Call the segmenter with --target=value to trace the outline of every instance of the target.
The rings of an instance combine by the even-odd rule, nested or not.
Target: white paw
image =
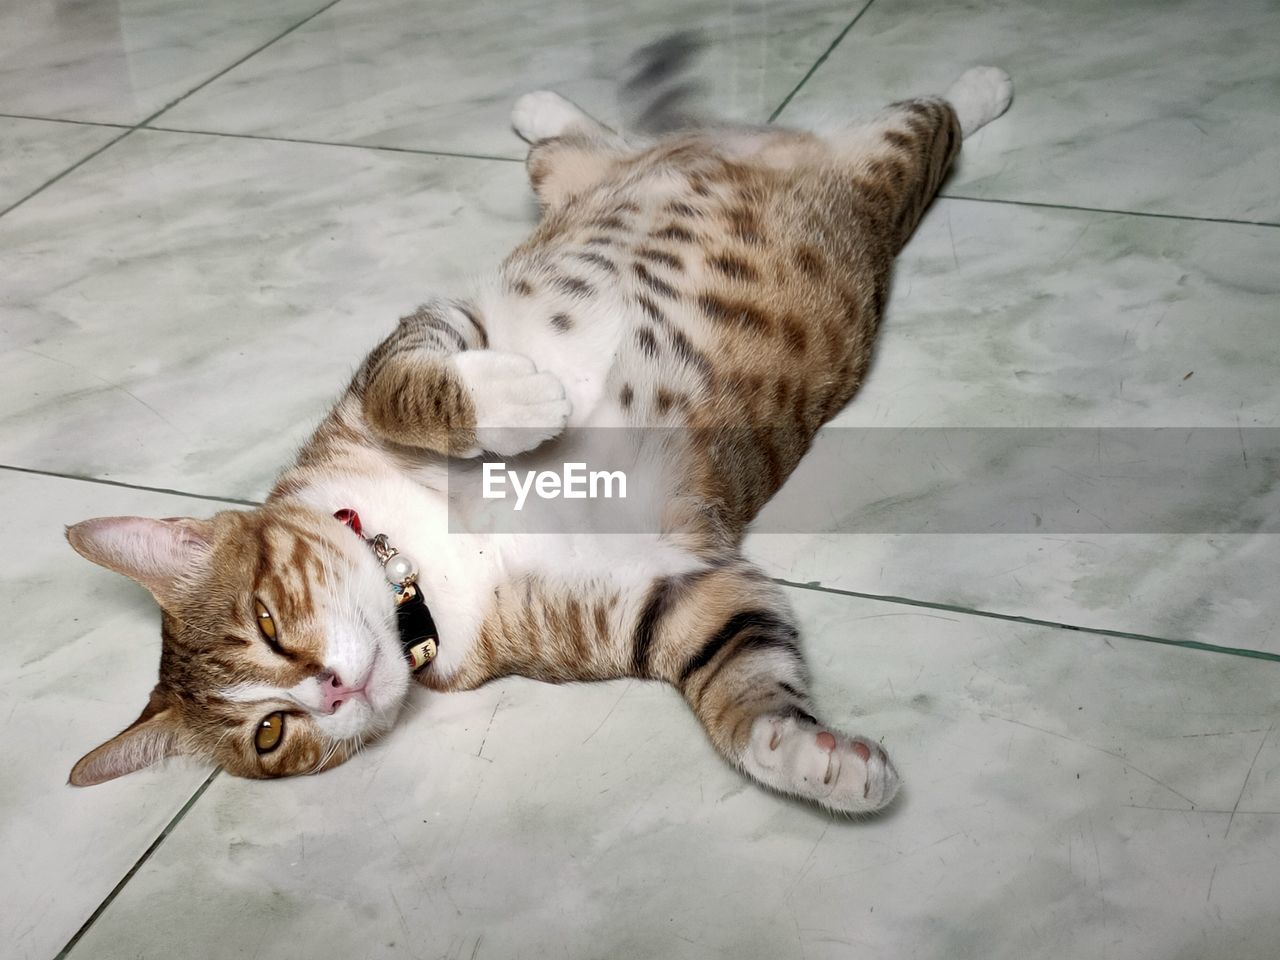
[[[1002,69],[992,66],[978,66],[965,71],[949,88],[946,98],[954,107],[962,129],[963,136],[967,137],[981,127],[1003,114],[1010,104],[1012,96],[1012,82],[1008,74]]]
[[[516,134],[529,143],[560,136],[583,118],[583,111],[567,99],[551,91],[542,90],[522,95],[514,104],[511,116],[511,122]]]
[[[899,787],[899,777],[883,749],[873,742],[859,737],[850,737],[833,730],[791,717],[763,716],[754,721],[744,766],[750,774],[775,789],[815,801],[828,808],[849,813],[869,813],[883,808],[891,802]]]
[[[538,371],[531,360],[520,354],[486,350],[462,351],[453,357],[453,363],[473,402],[476,415],[475,433],[478,449],[467,453],[474,456],[483,450],[505,455],[513,455],[530,450],[562,432],[571,412],[571,405],[560,380],[554,374]]]

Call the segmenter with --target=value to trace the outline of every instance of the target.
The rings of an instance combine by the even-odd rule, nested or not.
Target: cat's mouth
[[[324,683],[322,679],[320,707],[311,706],[311,713],[320,730],[332,740],[366,740],[386,731],[394,724],[405,701],[410,682],[410,675],[400,650],[397,638],[391,633],[373,638],[374,655],[365,675],[336,694],[340,699],[324,696]]]

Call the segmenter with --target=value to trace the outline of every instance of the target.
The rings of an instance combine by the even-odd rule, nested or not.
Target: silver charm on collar
[[[385,576],[389,583],[396,587],[398,593],[404,593],[416,583],[418,576],[417,564],[409,557],[401,553],[390,544],[385,534],[378,534],[369,541],[375,554],[382,564]]]

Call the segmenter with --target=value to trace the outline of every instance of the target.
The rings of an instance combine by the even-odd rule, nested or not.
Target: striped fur
[[[951,102],[932,97],[898,103],[870,124],[825,137],[783,130],[685,130],[687,90],[661,79],[658,60],[684,64],[689,50],[678,45],[653,48],[633,87],[657,98],[638,113],[652,129],[676,130],[638,149],[552,93],[533,94],[517,103],[514,124],[532,143],[527,168],[544,215],[532,235],[507,258],[497,279],[471,300],[433,301],[405,318],[360,366],[346,391],[259,511],[221,513],[211,521],[91,520],[68,531],[77,550],[148,585],[165,611],[160,683],[139,722],[80,761],[72,782],[98,782],[175,752],[207,755],[243,776],[275,776],[331,767],[392,723],[408,678],[395,645],[391,597],[365,544],[329,516],[348,507],[423,563],[420,584],[441,630],[441,656],[418,679],[438,691],[469,689],[513,673],[553,682],[633,677],[664,682],[678,688],[722,756],[766,786],[851,813],[877,810],[893,798],[897,776],[880,746],[822,725],[812,698],[797,625],[781,591],[739,554],[746,527],[796,466],[818,429],[854,395],[865,374],[885,302],[892,259],[914,230],[961,145],[961,126]],[[635,456],[654,462],[662,528],[640,540],[592,532],[530,538],[451,534],[445,458],[474,458],[481,450],[551,457],[543,441],[580,425],[678,428],[668,441]],[[1007,78],[996,71],[965,76],[955,89],[968,132],[1008,104]],[[252,748],[264,712],[288,709],[285,743],[265,755]],[[363,705],[330,709],[329,686],[366,676]],[[255,603],[271,609],[280,635],[264,639],[253,619]]]

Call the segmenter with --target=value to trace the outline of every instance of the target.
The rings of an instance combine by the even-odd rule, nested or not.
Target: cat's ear
[[[146,587],[164,607],[173,596],[178,581],[208,557],[212,539],[212,522],[188,518],[153,519],[138,517],[105,517],[83,521],[66,529],[67,539],[76,551],[89,560],[130,577]]]
[[[148,704],[136,721],[119,734],[88,753],[75,764],[69,776],[69,784],[76,786],[91,786],[108,781],[143,768],[171,756],[181,753],[181,725],[172,707],[157,692],[153,692]]]

